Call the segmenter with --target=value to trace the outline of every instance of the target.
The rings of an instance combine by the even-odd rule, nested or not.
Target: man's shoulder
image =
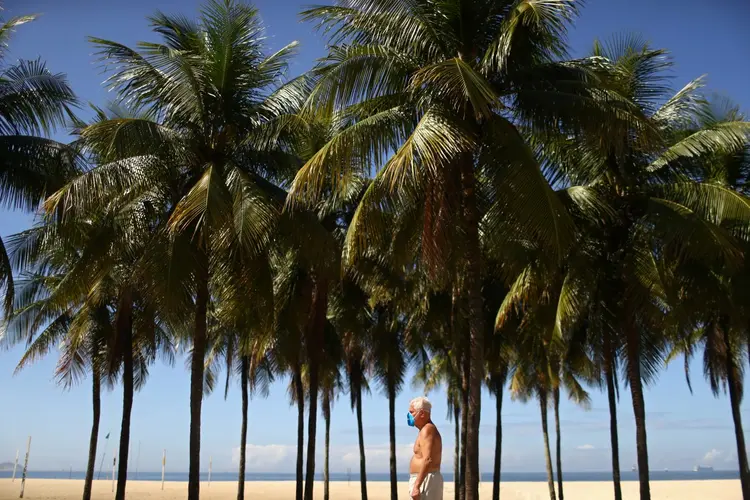
[[[431,422],[425,425],[420,433],[424,436],[438,436],[440,435],[438,430],[436,426]]]

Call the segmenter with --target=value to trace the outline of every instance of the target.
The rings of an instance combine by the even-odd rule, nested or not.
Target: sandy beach
[[[737,500],[741,498],[739,480],[706,480],[702,481],[651,481],[652,496],[653,500]],[[83,480],[32,479],[27,481],[24,498],[30,500],[79,500],[83,487]],[[128,499],[181,500],[186,497],[187,482],[166,482],[162,492],[160,482],[148,481],[129,481],[127,492]],[[294,482],[246,482],[246,499],[287,500],[294,498]],[[611,482],[570,482],[565,484],[565,497],[571,500],[605,500],[613,497]],[[501,499],[506,500],[544,500],[549,499],[546,482],[507,482],[501,486]],[[208,500],[232,500],[236,498],[236,482],[215,482],[208,485],[204,483],[201,488],[201,498]],[[336,500],[356,500],[360,498],[359,483],[331,482],[331,499]],[[8,479],[0,479],[0,500],[19,498],[20,480],[13,482]],[[373,482],[368,484],[368,495],[371,500],[385,500],[389,498],[389,482]],[[111,481],[94,481],[93,500],[108,500],[112,499]],[[638,482],[622,482],[624,500],[638,500]],[[454,483],[446,483],[444,494],[445,500],[453,500]],[[492,486],[486,483],[482,486],[481,499],[490,499]],[[316,483],[316,498],[323,498],[323,483]],[[401,498],[406,499],[407,484],[403,482]]]

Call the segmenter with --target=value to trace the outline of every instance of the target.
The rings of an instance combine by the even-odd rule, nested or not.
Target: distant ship
[[[693,472],[711,472],[714,470],[713,467],[709,466],[701,466],[697,465],[693,467]]]

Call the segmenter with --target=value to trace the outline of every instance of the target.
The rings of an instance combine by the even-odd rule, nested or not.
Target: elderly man
[[[431,402],[425,397],[417,397],[410,402],[409,411],[407,418],[408,426],[416,427],[419,431],[414,447],[413,456],[410,463],[410,469],[409,492],[410,498],[424,500],[443,500],[443,478],[440,472],[442,449],[442,440],[440,434],[431,419]]]

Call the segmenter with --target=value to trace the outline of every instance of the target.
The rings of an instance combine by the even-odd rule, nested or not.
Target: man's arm
[[[432,456],[434,439],[437,433],[434,425],[428,425],[423,430],[424,435],[421,436],[420,449],[423,458],[421,468],[417,476],[414,486],[413,496],[416,491],[417,497],[419,496],[419,491],[424,480],[434,461]]]

